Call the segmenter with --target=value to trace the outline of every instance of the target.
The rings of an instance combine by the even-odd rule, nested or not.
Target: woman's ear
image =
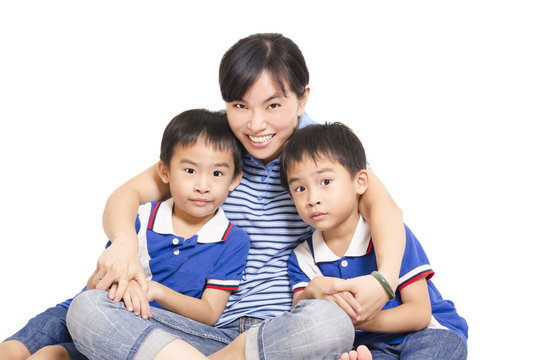
[[[298,99],[298,104],[297,115],[299,118],[304,114],[305,108],[310,92],[310,87],[308,86],[306,86],[305,91],[303,96]]]
[[[169,182],[169,171],[168,167],[164,164],[162,160],[160,160],[157,165],[158,171],[158,173],[160,177],[165,184],[168,184]]]
[[[229,187],[229,191],[233,191],[240,183],[242,179],[243,173],[244,172],[240,171],[239,174],[235,175],[233,178]]]
[[[362,195],[365,193],[368,186],[368,175],[366,171],[366,169],[363,169],[358,172],[355,177],[355,188],[356,192],[358,195]]]

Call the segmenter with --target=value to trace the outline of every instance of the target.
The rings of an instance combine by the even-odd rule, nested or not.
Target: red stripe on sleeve
[[[401,290],[410,284],[422,278],[422,277],[426,277],[427,279],[426,278],[427,281],[431,279],[431,278],[434,274],[434,271],[430,270],[429,271],[423,272],[417,275],[413,278],[407,281],[400,285],[399,285],[398,289],[399,291]]]

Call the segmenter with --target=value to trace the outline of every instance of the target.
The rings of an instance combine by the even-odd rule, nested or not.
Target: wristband
[[[395,294],[392,289],[390,285],[384,277],[378,271],[374,271],[370,274],[377,279],[384,289],[388,295],[389,299],[389,300],[393,300],[395,298]]]

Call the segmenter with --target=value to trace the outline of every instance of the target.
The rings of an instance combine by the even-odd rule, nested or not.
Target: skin
[[[30,353],[23,343],[13,340],[0,343],[0,359],[5,360],[22,360],[26,359],[37,360],[70,360],[69,355],[65,348],[59,345],[54,345],[43,347],[31,355]]]
[[[137,211],[138,204],[169,197],[169,189],[162,182],[155,168],[151,167],[123,185],[110,196],[107,202],[103,218],[103,223],[106,234],[113,244],[99,257],[97,268],[89,280],[89,288],[109,289],[113,283],[119,284],[109,296],[115,300],[121,300],[130,280],[134,279],[146,292],[147,286],[137,259],[137,242],[133,225]],[[264,72],[241,99],[226,104],[227,116],[233,132],[251,154],[267,163],[276,157],[282,150],[286,140],[297,126],[299,117],[303,114],[310,91],[308,87],[300,99],[284,84],[286,91],[284,95],[268,73]],[[373,236],[379,270],[395,290],[396,288],[404,246],[405,237],[401,211],[396,205],[384,186],[372,171],[367,171],[369,187],[359,204],[359,212],[368,220],[373,232]],[[353,317],[354,321],[364,321],[374,318],[389,298],[379,283],[371,275],[350,280],[336,279],[325,291],[329,296],[349,292],[355,299],[358,304]],[[174,341],[162,350],[176,346]],[[226,353],[235,347],[226,346]]]

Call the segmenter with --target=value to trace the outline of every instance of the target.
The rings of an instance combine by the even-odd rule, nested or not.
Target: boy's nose
[[[202,193],[208,192],[209,190],[209,183],[206,177],[205,176],[201,176],[195,184],[195,188],[194,186],[195,191]]]
[[[320,204],[319,196],[317,191],[311,191],[307,190],[308,192],[308,203],[310,206],[314,206]]]

